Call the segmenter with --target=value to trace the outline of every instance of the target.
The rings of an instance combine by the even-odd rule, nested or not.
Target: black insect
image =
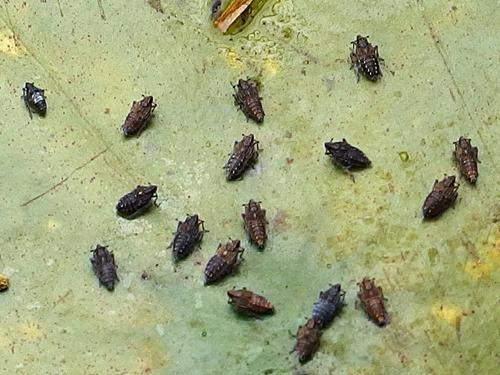
[[[321,329],[319,325],[314,319],[309,318],[304,326],[299,326],[296,337],[296,342],[294,347],[291,352],[296,352],[298,358],[301,363],[304,363],[311,359],[314,354],[317,350],[319,346],[322,333]]]
[[[220,13],[221,9],[221,0],[212,0],[211,6],[210,9],[210,15],[212,20],[216,19]]]
[[[204,271],[205,277],[205,285],[213,283],[223,278],[232,272],[236,268],[238,267],[242,260],[242,256],[244,249],[240,247],[240,240],[232,240],[225,244],[219,244],[216,253],[208,262]]]
[[[138,185],[134,190],[129,193],[125,194],[119,201],[116,206],[117,213],[121,216],[127,219],[134,219],[148,209],[152,202],[153,197],[156,204],[157,196],[157,186],[153,185],[146,186],[142,186]]]
[[[423,215],[425,219],[435,218],[439,216],[451,206],[453,205],[458,195],[457,191],[459,186],[455,181],[456,180],[455,176],[446,176],[442,181],[435,180],[433,187],[433,189],[426,198],[423,205]]]
[[[374,46],[368,42],[368,36],[365,37],[358,35],[355,41],[350,43],[354,46],[350,55],[352,64],[355,69],[358,81],[360,78],[360,72],[371,81],[377,81],[382,75],[379,62],[384,60],[378,56],[378,46]]]
[[[184,222],[179,221],[178,223],[177,230],[170,246],[172,247],[173,255],[175,261],[181,260],[191,254],[196,244],[202,240],[203,236],[206,231],[203,224],[204,222],[195,214],[186,218]]]
[[[258,123],[262,123],[264,119],[265,114],[261,102],[262,98],[259,97],[258,89],[258,85],[256,81],[250,80],[246,80],[240,79],[236,85],[232,87],[235,89],[235,93],[233,96],[235,100],[235,104],[239,106],[242,111],[245,115],[247,119],[251,119]]]
[[[33,83],[28,83],[28,81],[23,89],[23,97],[26,107],[29,112],[30,118],[32,118],[32,110],[37,113],[43,116],[46,112],[47,108],[46,99],[45,100],[44,90],[36,87]]]
[[[253,133],[248,135],[243,135],[242,141],[235,141],[233,148],[233,151],[224,167],[227,181],[234,180],[243,174],[247,168],[253,165],[256,161],[258,157],[258,141],[255,140]]]
[[[318,324],[322,329],[329,325],[337,314],[340,312],[344,304],[345,291],[342,290],[340,284],[336,284],[331,287],[325,291],[320,292],[319,299],[315,302],[313,306],[312,317]]]
[[[326,150],[325,154],[331,156],[333,163],[339,166],[345,170],[351,177],[354,181],[354,176],[349,172],[354,169],[362,169],[370,166],[371,162],[363,152],[359,149],[351,145],[344,139],[340,142],[333,142],[333,139],[324,144]]]
[[[475,184],[477,180],[478,176],[478,163],[480,163],[478,156],[478,148],[471,145],[471,140],[464,137],[460,137],[458,141],[454,142],[455,148],[454,156],[461,174],[470,184]]]
[[[266,219],[266,210],[261,209],[260,203],[250,199],[249,203],[244,205],[246,211],[241,215],[244,221],[244,225],[247,232],[249,236],[251,241],[257,245],[260,249],[264,248],[266,240],[267,240],[266,227],[267,220]]]
[[[156,107],[152,96],[143,96],[143,99],[138,102],[134,101],[131,108],[129,113],[126,118],[122,126],[123,135],[128,136],[135,135],[139,136],[146,127]]]
[[[97,245],[97,246],[92,252],[92,258],[90,258],[91,263],[94,271],[101,285],[103,285],[110,291],[114,291],[115,282],[119,281],[116,271],[117,267],[115,263],[114,255],[112,251],[108,251],[106,246]]]

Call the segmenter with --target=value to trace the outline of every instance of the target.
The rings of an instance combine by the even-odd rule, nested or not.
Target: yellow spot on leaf
[[[276,75],[276,74],[278,70],[278,63],[273,59],[269,57],[267,57],[264,59],[263,68],[264,72],[268,75],[272,76]]]
[[[431,311],[433,316],[438,319],[444,320],[449,324],[455,326],[460,319],[462,315],[462,311],[458,307],[451,305],[434,305]]]
[[[0,53],[5,53],[5,54],[17,57],[26,54],[26,51],[22,44],[16,39],[13,33],[9,30],[0,30]]]
[[[477,249],[477,257],[474,257],[467,262],[465,266],[465,272],[472,276],[476,280],[489,277],[492,271],[499,268],[500,262],[500,225],[497,224],[485,243],[479,245]]]
[[[7,336],[5,332],[0,332],[0,348],[3,348],[10,346],[12,342]],[[2,349],[4,350],[6,349]]]
[[[49,219],[47,224],[47,228],[50,230],[53,230],[58,229],[61,225],[61,223],[52,219]]]
[[[21,325],[20,329],[21,333],[24,337],[25,340],[32,342],[37,341],[43,338],[45,335],[42,330],[40,326],[37,322],[29,321],[27,321]]]
[[[226,62],[231,68],[237,70],[242,71],[243,65],[243,64],[238,54],[231,49],[229,48],[219,48],[219,51],[218,49],[219,54]]]
[[[136,349],[138,349],[138,356],[140,361],[139,366],[144,372],[140,372],[147,374],[153,369],[166,367],[169,363],[170,359],[168,354],[165,349],[165,348],[160,340],[153,340],[149,339],[139,343],[140,347]]]

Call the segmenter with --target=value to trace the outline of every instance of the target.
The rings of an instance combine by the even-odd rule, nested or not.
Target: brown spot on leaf
[[[147,3],[154,9],[158,12],[163,13],[164,13],[164,11],[162,7],[161,0],[147,0]]]
[[[278,210],[275,216],[273,217],[272,222],[273,230],[277,231],[278,232],[282,232],[287,230],[290,229],[291,225],[287,222],[289,216],[286,212],[282,210]]]

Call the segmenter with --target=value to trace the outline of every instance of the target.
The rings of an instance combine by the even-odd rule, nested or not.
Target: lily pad
[[[499,154],[498,35],[497,1],[385,1],[268,0],[249,25],[236,35],[223,35],[210,22],[210,1],[7,1],[0,5],[0,148],[2,245],[0,271],[10,279],[10,290],[0,295],[2,368],[5,374],[294,374],[353,374],[494,373],[498,366],[498,300],[500,232]],[[437,221],[422,223],[421,206],[435,179],[457,172],[452,156],[453,143],[464,134],[479,148],[480,176],[474,188],[461,181],[457,203]],[[331,283],[340,283],[347,292],[344,312],[324,334],[314,359],[302,367],[290,352],[295,340],[290,335],[310,314],[314,300]],[[203,267],[221,241],[241,238],[246,258],[236,274],[211,287],[203,286]],[[382,79],[375,83],[362,79],[358,84],[349,63],[350,42],[359,34],[368,35],[385,60]],[[168,246],[178,222],[187,213],[199,213],[207,229],[199,250],[175,267]],[[222,169],[233,143],[244,134],[254,133],[262,148],[257,165],[242,180],[227,184]],[[392,323],[381,330],[355,308],[357,283],[365,276],[375,277],[385,294]],[[356,173],[355,183],[324,156],[323,143],[331,138],[348,140],[365,151],[374,166]],[[266,119],[260,127],[246,120],[233,103],[231,84],[244,77],[259,77]],[[264,320],[238,319],[227,303],[226,290],[246,287],[272,300],[277,314]],[[160,206],[131,222],[117,216],[114,208],[119,197],[139,184],[157,184]],[[260,253],[246,239],[241,218],[242,204],[252,198],[263,202],[269,222],[269,242]],[[119,130],[132,102],[143,95],[153,95],[158,106],[149,127],[137,138],[125,139]],[[99,287],[89,262],[90,250],[98,243],[114,251],[120,280],[113,293]],[[26,81],[45,89],[48,105],[47,116],[30,118],[19,95]],[[401,163],[400,150],[412,156],[407,163]]]

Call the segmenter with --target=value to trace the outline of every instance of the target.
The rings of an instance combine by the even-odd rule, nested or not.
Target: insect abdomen
[[[382,326],[386,325],[388,323],[388,319],[383,302],[379,296],[368,299],[365,303],[365,309],[367,313],[371,320],[375,322],[377,325]]]
[[[465,161],[464,161],[461,168],[463,172],[462,173],[467,181],[472,184],[476,183],[478,177],[477,164],[474,160],[467,160]]]
[[[221,279],[228,274],[230,270],[224,259],[216,253],[207,263],[204,273],[205,275],[205,285],[207,285],[217,281]]]
[[[333,320],[335,311],[332,307],[332,305],[323,301],[318,301],[313,304],[312,318],[322,327],[326,326]]]
[[[226,178],[229,182],[229,180],[233,180],[241,176],[241,175],[245,170],[246,169],[245,160],[237,155],[233,154],[228,161],[226,167]]]
[[[46,112],[47,106],[46,101],[42,94],[39,92],[35,92],[32,97],[32,101],[34,106],[39,113],[41,114],[45,114]]]
[[[100,281],[108,290],[112,291],[114,288],[114,284],[117,278],[116,272],[115,269],[115,265],[111,263],[107,263],[103,265],[102,270],[100,274]]]
[[[178,260],[182,259],[188,256],[192,251],[194,243],[189,233],[180,233],[176,235],[173,244],[173,249],[174,259]]]
[[[299,326],[296,337],[296,343],[293,350],[297,354],[298,358],[301,363],[307,362],[314,354],[317,350],[319,346],[322,333],[317,322],[312,319],[308,319],[308,320],[304,326]]]
[[[372,81],[376,81],[379,78],[380,74],[380,69],[378,60],[374,56],[370,56],[365,58],[361,58],[359,62],[362,71],[367,78]]]
[[[250,118],[259,123],[262,123],[264,119],[264,113],[262,105],[259,98],[251,98],[246,101],[242,108],[246,116]]]
[[[267,238],[266,232],[265,225],[261,220],[254,220],[250,222],[250,224],[249,233],[252,240],[259,248],[263,248],[265,244],[265,242]]]

